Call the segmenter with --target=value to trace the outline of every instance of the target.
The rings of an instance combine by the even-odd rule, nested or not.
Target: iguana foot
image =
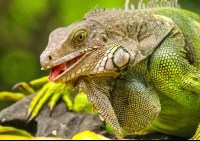
[[[38,113],[41,108],[50,97],[53,96],[48,104],[50,108],[50,115],[52,114],[53,108],[54,108],[56,103],[62,95],[64,101],[66,102],[68,109],[68,110],[72,110],[73,104],[72,100],[69,97],[71,93],[73,90],[72,86],[69,87],[64,84],[55,83],[51,82],[47,82],[43,87],[37,94],[33,99],[29,106],[26,118],[27,123],[31,121],[34,117],[36,117]]]
[[[50,114],[51,116],[54,106],[55,108],[56,103],[59,99],[61,96],[67,105],[69,111],[73,109],[73,103],[71,99],[69,98],[71,93],[73,92],[73,87],[71,86],[66,86],[65,84],[61,84],[57,83],[57,84],[52,82],[48,82],[48,76],[46,76],[32,81],[28,84],[24,82],[17,83],[13,88],[13,90],[19,89],[26,94],[23,96],[29,95],[35,93],[35,92],[32,87],[34,87],[44,85],[42,88],[36,95],[31,102],[27,112],[26,118],[27,123],[31,121],[34,117],[36,117],[38,113],[41,108],[50,97],[53,96],[48,104],[50,108]]]
[[[195,134],[191,139],[188,140],[200,140],[200,124],[199,124]]]

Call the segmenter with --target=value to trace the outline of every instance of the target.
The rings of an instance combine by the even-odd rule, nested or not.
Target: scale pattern
[[[91,100],[94,106],[98,111],[101,119],[104,120],[114,129],[119,140],[123,138],[120,127],[124,128],[128,133],[143,133],[149,131],[157,131],[182,137],[191,137],[195,132],[200,121],[199,117],[200,113],[200,100],[199,96],[200,92],[200,55],[200,18],[197,14],[181,9],[176,0],[169,0],[171,1],[162,0],[160,6],[157,0],[151,0],[147,7],[140,1],[136,10],[132,4],[131,10],[127,0],[125,4],[125,10],[112,8],[112,10],[95,8],[84,16],[83,21],[72,24],[69,27],[61,28],[52,33],[58,36],[52,36],[46,49],[41,56],[41,65],[45,69],[61,65],[57,63],[69,64],[71,58],[76,60],[73,65],[63,71],[59,76],[54,79],[54,82],[60,83],[64,83],[78,87],[86,93],[89,102]],[[78,40],[78,35],[85,35],[83,40]],[[57,52],[52,52],[55,48],[56,45]],[[80,57],[77,62],[76,57]]]

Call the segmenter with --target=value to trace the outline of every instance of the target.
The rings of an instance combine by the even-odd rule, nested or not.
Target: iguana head
[[[90,75],[97,75],[106,74],[111,76],[117,73],[114,71],[127,65],[130,59],[130,54],[121,43],[122,37],[120,30],[117,35],[116,32],[111,33],[107,28],[107,26],[102,24],[96,20],[86,19],[86,17],[83,21],[74,23],[67,27],[58,28],[51,33],[49,38],[49,42],[46,48],[42,54],[40,58],[42,67],[46,69],[52,68],[49,78],[50,81],[65,83],[76,80],[79,77],[84,77]]]

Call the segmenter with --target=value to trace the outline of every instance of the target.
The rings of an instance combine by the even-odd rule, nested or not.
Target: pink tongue
[[[49,81],[53,81],[56,77],[64,71],[66,66],[66,63],[63,63],[57,66],[53,67],[49,75]]]

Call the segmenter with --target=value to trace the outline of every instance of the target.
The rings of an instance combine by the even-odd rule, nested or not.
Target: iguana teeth
[[[47,66],[47,69],[52,68],[49,66]]]
[[[144,0],[140,0],[138,4],[138,10],[141,10],[142,1]]]
[[[55,66],[56,66],[62,63],[70,60],[81,55],[87,51],[91,50],[93,49],[87,49],[83,50],[79,50],[74,52],[62,57],[62,58],[58,60],[53,63],[54,65]]]
[[[42,66],[41,70],[45,70]]]

